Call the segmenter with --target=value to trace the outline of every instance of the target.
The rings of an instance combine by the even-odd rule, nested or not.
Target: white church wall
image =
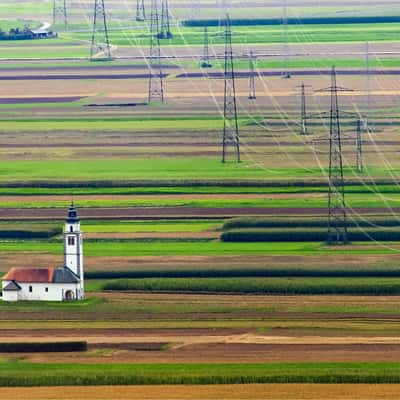
[[[3,292],[3,301],[16,301],[18,300],[23,301],[60,301],[64,300],[67,291],[73,291],[73,299],[76,299],[76,293],[78,286],[77,284],[37,283],[22,283],[18,282],[19,286],[21,287],[21,291],[15,291],[17,294],[17,300],[10,294],[15,292],[7,291]],[[10,282],[7,281],[3,281],[3,287]]]
[[[3,301],[14,302],[18,301],[18,291],[3,291],[2,294],[2,299]]]

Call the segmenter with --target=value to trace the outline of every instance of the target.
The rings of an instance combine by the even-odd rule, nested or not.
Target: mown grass
[[[392,243],[354,243],[354,246],[333,246],[329,247],[322,243],[287,242],[283,243],[227,243],[216,241],[202,241],[134,240],[118,241],[114,240],[90,241],[86,240],[84,246],[85,256],[165,256],[169,255],[173,256],[214,255],[286,255],[323,255],[346,254],[399,254],[400,250]],[[62,243],[58,242],[32,241],[1,241],[0,246],[0,252],[38,252],[52,254],[62,254]]]
[[[107,198],[100,195],[96,198],[80,198],[77,202],[80,208],[113,207],[189,207],[212,208],[275,208],[326,208],[328,200],[327,196],[291,196],[289,193],[286,199],[284,195],[277,197],[266,195],[264,196],[248,196],[241,198],[216,198],[208,197],[206,193],[204,196],[196,198],[185,197],[168,198],[161,195],[156,198],[146,198],[146,196],[137,197],[133,195],[131,197],[115,198]],[[346,205],[350,208],[388,208],[400,206],[400,194],[391,194],[387,196],[377,193],[366,193],[358,194],[349,193],[346,197]],[[69,204],[69,200],[60,200],[53,198],[46,200],[41,199],[36,201],[34,198],[25,199],[23,196],[19,199],[5,200],[0,197],[0,208],[66,208]],[[242,171],[238,170],[223,168],[236,175],[240,175]],[[370,223],[366,222],[363,226],[373,225],[373,222]],[[354,223],[350,222],[351,226],[358,226],[357,222]],[[217,170],[213,172],[217,175]],[[177,171],[171,171],[172,174]]]
[[[144,118],[140,119],[126,118],[114,118],[100,119],[96,118],[84,119],[77,119],[73,118],[59,119],[50,118],[42,119],[21,119],[13,120],[1,119],[1,130],[8,132],[20,132],[18,131],[33,132],[64,131],[80,131],[84,132],[103,131],[139,131],[143,132],[150,131],[197,131],[220,130],[223,126],[223,122],[222,118],[204,118],[194,117],[192,118],[175,118],[177,119],[167,118],[152,119]],[[246,123],[248,121],[243,119],[240,122]],[[0,56],[2,55],[0,50]]]
[[[175,220],[165,221],[156,220],[154,221],[125,221],[115,222],[106,221],[106,224],[99,221],[93,225],[93,223],[85,224],[85,232],[90,233],[118,233],[141,232],[199,232],[218,229],[221,225],[221,221],[215,220]]]
[[[288,25],[288,40],[292,43],[360,42],[393,41],[397,41],[397,35],[400,25],[399,23],[372,23],[368,24],[302,25]],[[284,39],[281,26],[259,26],[238,26],[232,27],[232,40],[233,44],[238,44],[242,43],[251,44],[277,44],[282,43]],[[109,34],[111,43],[120,46],[148,46],[148,30],[127,30],[123,31],[113,31]],[[174,39],[162,42],[162,46],[178,45],[176,46],[189,45],[196,45],[201,46],[203,43],[203,28],[196,28],[180,27],[174,31]],[[216,27],[210,27],[209,31],[210,45],[224,44],[224,39],[220,28]],[[77,39],[82,40],[88,40],[90,37],[90,33],[65,33],[63,37],[73,40]]]
[[[400,363],[285,363],[253,364],[118,364],[47,364],[41,363],[33,364],[22,362],[6,362],[0,363],[0,385],[9,386],[57,386],[80,385],[124,385],[163,384],[228,384],[251,383],[400,383]]]
[[[102,290],[119,291],[162,292],[218,293],[230,293],[245,294],[254,293],[274,295],[336,295],[340,294],[347,295],[400,295],[400,278],[394,278],[280,278],[247,277],[249,278],[158,278],[124,279],[107,282],[101,285]]]
[[[327,176],[327,170],[323,168],[264,168],[255,162],[244,160],[240,163],[230,161],[223,164],[217,157],[184,157],[154,158],[119,159],[107,159],[107,163],[102,159],[79,159],[79,163],[64,159],[48,160],[0,160],[0,181],[9,183],[18,182],[27,184],[36,182],[40,182],[44,185],[69,182],[84,182],[88,184],[95,181],[98,188],[105,181],[117,186],[119,181],[133,181],[138,180],[153,181],[158,186],[162,185],[164,181],[171,181],[176,180],[184,184],[185,182],[207,180],[210,186],[215,182],[229,184],[241,179],[256,182],[261,179],[279,183],[285,180],[284,186],[289,186],[290,182],[301,181],[307,187],[307,180],[322,179]],[[400,175],[400,168],[394,167],[389,170],[380,166],[370,166],[365,172],[369,179]],[[315,206],[315,199],[292,199],[291,206]],[[400,201],[395,195],[381,199],[376,193],[377,203],[387,200],[387,204],[398,205]],[[369,206],[355,192],[351,198],[353,206]],[[353,168],[344,168],[344,175],[356,179],[358,175]],[[289,200],[283,199],[281,203],[287,203],[290,207]],[[279,199],[275,199],[277,206],[281,206]],[[188,185],[195,186],[195,182]]]
[[[241,185],[231,186],[239,182],[229,182],[220,181],[220,186],[215,186],[216,182],[210,181],[196,181],[192,182],[182,182],[182,185],[176,186],[178,182],[169,182],[168,186],[160,186],[155,182],[139,182],[127,184],[125,186],[115,187],[110,184],[114,182],[108,182],[111,186],[106,186],[107,182],[98,182],[97,186],[88,187],[84,185],[63,185],[66,187],[51,187],[44,184],[39,187],[32,187],[26,186],[16,187],[12,185],[8,187],[0,187],[0,196],[24,196],[47,195],[51,196],[64,195],[71,195],[71,191],[75,196],[82,195],[141,195],[202,194],[285,194],[308,193],[327,193],[327,186],[309,186],[304,182],[287,182],[288,187],[282,182],[271,182],[265,181],[241,183]],[[400,191],[397,185],[380,184],[378,180],[374,185],[367,184],[363,185],[346,185],[346,193],[350,193],[361,194],[378,192],[382,194],[396,194]],[[168,184],[165,180],[159,184]]]

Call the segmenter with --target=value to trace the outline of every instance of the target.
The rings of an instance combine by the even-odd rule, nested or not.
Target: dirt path
[[[256,400],[270,399],[279,400],[373,400],[398,400],[400,396],[400,385],[388,384],[377,385],[365,384],[250,384],[246,385],[239,384],[235,385],[180,385],[138,386],[64,387],[18,388],[0,388],[0,399],[6,400],[13,399],[48,400],[74,400],[78,399],[93,400],[189,400],[213,400],[218,399],[247,400],[251,399]]]

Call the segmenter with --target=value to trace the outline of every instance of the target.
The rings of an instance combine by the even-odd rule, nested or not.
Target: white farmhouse
[[[83,263],[82,240],[82,233],[80,229],[80,221],[78,217],[76,208],[72,202],[68,212],[68,216],[65,223],[64,236],[64,266],[59,268],[13,268],[2,278],[2,292],[4,301],[51,301],[82,300],[84,297],[84,280]]]

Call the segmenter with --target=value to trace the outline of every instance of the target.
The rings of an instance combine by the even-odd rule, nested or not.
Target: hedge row
[[[287,23],[291,25],[336,24],[348,24],[381,23],[396,23],[400,22],[400,16],[355,16],[351,17],[330,17],[308,18],[288,18]],[[242,19],[231,19],[230,24],[233,26],[244,26],[267,25],[281,25],[284,21],[280,18],[268,18],[250,19],[244,18]],[[219,19],[199,19],[197,20],[187,20],[183,21],[183,25],[189,27],[205,27],[203,26],[218,27],[220,23]]]
[[[0,343],[0,353],[20,353],[47,352],[83,352],[87,350],[87,342],[83,341],[68,341],[66,342],[28,342],[24,343],[16,342],[4,342]]]
[[[277,218],[271,217],[267,218],[263,217],[242,217],[228,220],[223,224],[222,229],[224,231],[235,229],[273,228],[294,228],[317,227],[327,228],[328,226],[327,218],[317,217],[303,217]],[[363,219],[347,219],[347,227],[364,227],[371,229],[374,227],[393,227],[400,226],[400,220],[392,216],[386,217],[367,217]]]
[[[294,228],[292,229],[241,229],[226,231],[221,234],[220,239],[225,242],[324,242],[327,238],[327,229],[309,228]],[[400,230],[388,229],[383,228],[381,229],[370,229],[362,230],[348,229],[348,241],[369,241],[373,240],[380,241],[400,241]]]
[[[33,230],[27,229],[0,229],[0,239],[49,239],[62,233],[62,228],[58,226],[47,229],[39,230],[31,229]]]

